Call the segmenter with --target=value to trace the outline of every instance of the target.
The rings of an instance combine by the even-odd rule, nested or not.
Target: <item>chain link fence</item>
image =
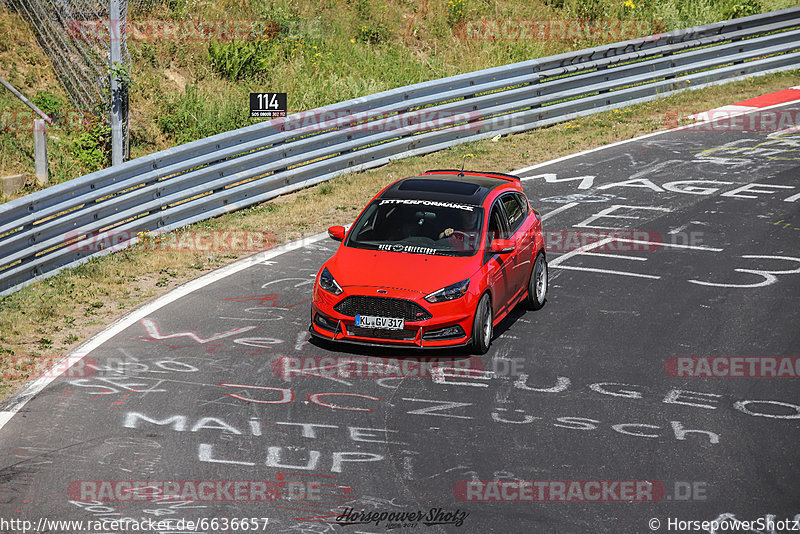
[[[128,0],[0,0],[5,5],[19,14],[34,30],[38,43],[52,62],[57,75],[75,107],[82,112],[108,117],[111,109],[111,85],[110,80],[112,39],[120,39],[121,56],[113,70],[123,75],[130,72],[130,58],[126,43],[126,22],[128,14]],[[128,96],[128,82],[121,85],[121,104],[123,157],[127,160],[129,151]],[[120,10],[119,21],[109,20],[110,1],[118,2]],[[151,4],[153,0],[138,0]]]

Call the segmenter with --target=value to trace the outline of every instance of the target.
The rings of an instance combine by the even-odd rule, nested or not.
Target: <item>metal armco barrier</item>
[[[95,172],[0,205],[0,295],[9,294],[28,284],[113,250],[82,245],[124,236],[114,249],[135,243],[137,233],[168,231],[264,201],[342,174],[382,165],[391,160],[440,150],[460,143],[522,131],[665,96],[681,91],[778,71],[800,68],[800,6],[783,10],[646,37],[416,84],[268,121],[185,144]]]

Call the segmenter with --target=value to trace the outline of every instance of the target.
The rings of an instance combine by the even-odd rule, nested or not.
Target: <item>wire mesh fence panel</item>
[[[52,62],[55,72],[77,111],[107,117],[111,107],[110,84],[110,60],[111,40],[119,38],[121,47],[121,60],[116,68],[130,72],[130,58],[126,44],[128,0],[117,0],[120,5],[120,20],[109,20],[110,0],[0,0],[4,4],[19,14],[33,29],[39,44]],[[124,86],[122,96],[124,156],[127,160],[129,135],[128,120],[127,86]],[[138,0],[146,3],[152,0]]]

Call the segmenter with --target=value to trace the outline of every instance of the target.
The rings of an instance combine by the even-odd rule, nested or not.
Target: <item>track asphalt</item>
[[[545,215],[551,280],[548,302],[541,311],[517,311],[499,326],[489,354],[471,359],[460,351],[427,353],[342,346],[334,350],[309,342],[307,331],[313,276],[338,244],[321,238],[278,255],[261,255],[170,301],[132,315],[80,362],[84,375],[53,379],[10,400],[0,432],[0,531],[22,532],[1,520],[68,519],[105,522],[61,531],[122,532],[110,519],[172,520],[173,532],[244,532],[232,519],[254,518],[247,531],[291,533],[384,532],[392,527],[388,516],[361,525],[328,524],[346,508],[369,512],[423,512],[423,521],[407,521],[396,532],[506,532],[577,533],[714,532],[713,525],[692,525],[673,521],[800,519],[800,391],[797,378],[745,378],[676,376],[688,360],[698,372],[701,357],[800,357],[800,129],[777,131],[761,118],[755,131],[698,126],[645,137],[521,171],[530,202]],[[262,499],[254,482],[214,493],[222,500],[166,500],[162,481],[180,481],[184,492],[204,481],[257,481],[280,493],[278,500]],[[444,359],[432,376],[392,378],[390,365],[419,357]],[[533,500],[495,502],[525,483],[531,480]],[[609,502],[631,484],[643,502]],[[716,529],[720,532],[791,532],[791,522],[783,528]],[[371,376],[361,376],[348,360],[373,362]],[[113,481],[150,481],[149,487],[129,490]],[[218,518],[217,526],[177,522]],[[797,111],[798,104],[783,104],[768,112]],[[338,367],[311,358],[337,357]],[[446,368],[471,367],[468,375]]]

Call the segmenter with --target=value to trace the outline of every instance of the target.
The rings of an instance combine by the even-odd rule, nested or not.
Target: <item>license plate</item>
[[[355,325],[364,328],[374,328],[392,330],[400,330],[404,328],[404,320],[401,318],[392,318],[371,316],[355,315]]]

